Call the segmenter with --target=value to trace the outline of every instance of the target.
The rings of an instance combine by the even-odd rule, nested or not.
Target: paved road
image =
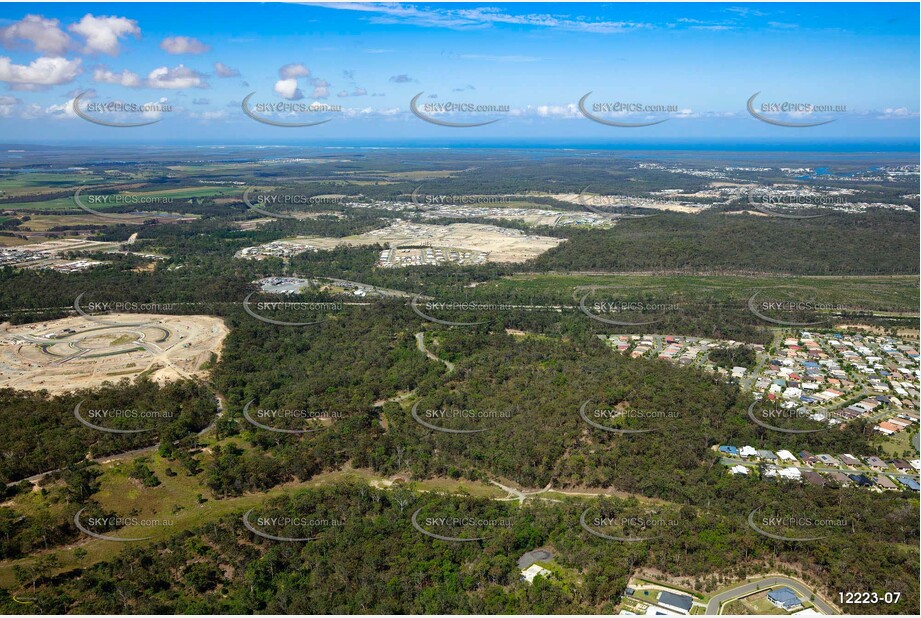
[[[714,596],[707,604],[706,615],[718,615],[723,604],[735,598],[748,595],[770,587],[781,586],[787,586],[791,588],[804,600],[809,601],[813,591],[805,585],[798,581],[787,577],[779,576],[774,576],[746,583]],[[827,615],[835,615],[839,613],[833,606],[817,595],[810,601],[816,606],[817,610]]]
[[[857,469],[849,467],[844,467],[838,468],[832,467],[796,465],[789,465],[778,460],[775,464],[778,467],[794,467],[802,471],[827,472],[841,472],[845,474],[861,474],[870,475],[883,474],[899,476],[906,476],[914,478],[918,478],[919,474],[906,471],[889,469],[881,471],[868,471],[864,469]],[[766,462],[757,462],[727,457],[721,457],[721,463],[724,465],[741,465],[747,467],[757,467]]]

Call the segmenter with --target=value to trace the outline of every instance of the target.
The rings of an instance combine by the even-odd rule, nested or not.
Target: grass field
[[[757,290],[801,290],[805,295],[814,293],[817,300],[851,308],[916,312],[919,304],[919,278],[914,275],[850,277],[749,277],[725,275],[700,276],[694,275],[642,275],[522,274],[504,278],[495,282],[483,284],[479,288],[524,292],[557,294],[561,301],[571,301],[596,286],[626,289],[645,290],[663,297],[681,296],[690,301],[739,303],[742,307]]]
[[[216,197],[242,195],[242,189],[228,187],[202,186],[146,191],[122,191],[119,195],[128,196],[170,198],[174,200],[184,200],[196,197]],[[27,212],[33,210],[48,211],[70,211],[79,210],[71,195],[43,201],[2,203],[2,209]],[[140,210],[155,211],[166,206],[174,208],[180,204],[139,203],[136,207]],[[29,190],[8,194],[14,196],[41,192],[39,187]],[[104,211],[109,207],[105,204],[92,204],[92,208],[97,210]],[[72,187],[75,191],[80,182],[74,183],[64,183],[64,187]],[[77,224],[66,220],[53,225],[73,225]],[[49,190],[59,190],[63,187],[44,187]],[[91,189],[87,189],[83,195],[92,195]],[[84,218],[82,212],[74,217]],[[61,219],[70,215],[59,215]],[[35,228],[30,222],[26,225]]]

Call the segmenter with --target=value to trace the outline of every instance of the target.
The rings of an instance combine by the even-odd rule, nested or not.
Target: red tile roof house
[[[818,461],[817,457],[809,452],[804,450],[799,453],[799,457],[807,464],[811,465]]]

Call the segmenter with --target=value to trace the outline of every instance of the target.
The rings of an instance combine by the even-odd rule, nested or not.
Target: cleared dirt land
[[[447,225],[434,225],[400,222],[384,228],[358,235],[341,238],[299,237],[284,242],[292,246],[292,254],[315,249],[331,249],[341,245],[360,246],[379,244],[386,247],[418,247],[449,248],[487,254],[486,261],[497,262],[525,262],[560,244],[564,240],[551,237],[527,234],[519,230],[483,224],[460,223]],[[238,256],[259,259],[261,252],[244,250]]]
[[[103,316],[77,317],[17,326],[0,325],[0,388],[12,388],[24,390],[47,390],[53,394],[99,385],[106,381],[116,382],[124,378],[134,379],[143,373],[158,382],[202,375],[202,367],[211,357],[212,353],[219,354],[224,339],[229,331],[221,319],[208,316],[179,316],[144,314],[107,314]]]

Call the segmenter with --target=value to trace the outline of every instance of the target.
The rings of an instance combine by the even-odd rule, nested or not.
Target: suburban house
[[[767,597],[770,602],[777,607],[781,608],[788,611],[802,607],[802,602],[792,589],[788,587],[781,587],[768,593]]]
[[[848,454],[843,454],[839,457],[843,463],[848,466],[859,466],[860,462],[857,458],[852,455]]]
[[[674,593],[667,591],[661,591],[657,604],[685,615],[689,614],[693,603],[693,598],[687,595]]]
[[[818,459],[814,455],[809,452],[804,450],[799,453],[799,457],[807,464],[811,465],[815,463]]]
[[[872,468],[879,470],[884,469],[888,467],[886,463],[880,458],[876,456],[871,456],[865,458],[866,463]]]
[[[533,564],[522,571],[522,579],[528,583],[531,584],[536,576],[548,577],[551,573],[550,571],[536,564]]]
[[[813,485],[820,486],[825,486],[825,479],[819,474],[811,470],[807,470],[802,472],[803,479],[807,482]]]
[[[745,445],[740,449],[739,453],[743,458],[752,457],[757,455],[757,450],[750,446]]]
[[[891,479],[884,475],[878,475],[875,480],[876,485],[882,489],[887,490],[896,490],[899,488],[897,486]]]

